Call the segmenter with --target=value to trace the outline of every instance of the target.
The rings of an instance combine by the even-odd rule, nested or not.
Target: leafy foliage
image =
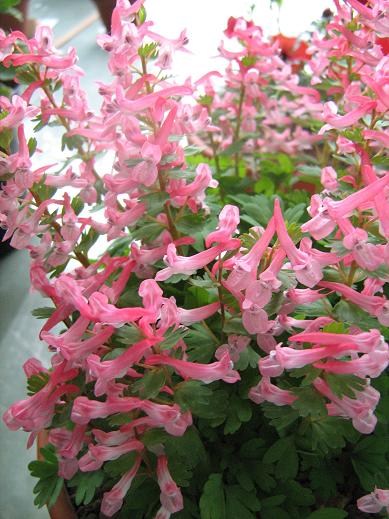
[[[33,461],[29,463],[28,467],[32,477],[39,478],[39,480],[36,484],[33,491],[36,496],[33,503],[39,508],[41,508],[46,505],[50,508],[55,504],[63,486],[63,479],[58,476],[58,460],[53,445],[48,444],[46,447],[41,448],[40,452],[43,459],[38,461]]]

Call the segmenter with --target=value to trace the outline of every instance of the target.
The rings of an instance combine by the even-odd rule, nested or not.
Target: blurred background
[[[145,5],[148,19],[155,21],[155,31],[169,37],[176,37],[186,27],[189,40],[188,48],[193,54],[177,54],[174,64],[174,72],[178,79],[183,80],[189,76],[197,78],[209,70],[222,69],[224,65],[222,60],[216,58],[218,47],[229,16],[242,16],[251,17],[270,35],[281,33],[287,36],[296,36],[308,29],[313,21],[319,18],[325,9],[332,6],[332,0],[283,0],[281,9],[271,0],[195,0],[146,0]],[[0,410],[2,414],[11,403],[18,399],[25,398],[25,379],[21,365],[32,355],[47,363],[49,356],[37,337],[42,323],[31,315],[32,309],[48,305],[38,294],[29,292],[29,259],[26,251],[14,251],[7,254],[0,252],[0,379],[2,383]],[[79,65],[87,72],[81,83],[87,91],[91,108],[98,109],[99,97],[96,91],[95,81],[109,81],[105,54],[95,43],[96,35],[106,30],[94,3],[90,0],[30,0],[27,13],[29,31],[37,24],[48,25],[53,28],[57,46],[66,48],[70,45],[76,47],[79,57]],[[48,519],[48,512],[44,509],[38,510],[34,507],[32,490],[35,482],[29,475],[26,464],[36,456],[35,448],[26,451],[27,434],[7,431],[1,421],[0,468],[0,519]],[[57,150],[57,134],[50,128],[39,135],[40,142]],[[50,159],[43,157],[45,163]]]

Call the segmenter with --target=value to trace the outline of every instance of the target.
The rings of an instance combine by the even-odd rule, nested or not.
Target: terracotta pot
[[[76,513],[72,505],[68,494],[64,485],[61,491],[56,502],[48,511],[51,519],[77,519]],[[40,453],[40,449],[45,446],[48,442],[48,435],[47,431],[43,431],[38,434],[37,443],[37,456],[39,461],[43,458]]]

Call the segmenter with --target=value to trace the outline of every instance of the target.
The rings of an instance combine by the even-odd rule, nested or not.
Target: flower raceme
[[[30,431],[29,446],[41,430],[50,429],[49,438],[58,455],[59,476],[69,480],[80,471],[106,473],[114,460],[126,460],[125,468],[105,485],[100,512],[112,517],[125,505],[128,492],[139,488],[144,478],[154,478],[153,486],[160,489],[153,512],[155,519],[168,519],[194,497],[175,482],[177,463],[171,459],[166,438],[187,441],[192,434],[217,435],[233,426],[234,403],[246,394],[237,414],[240,420],[250,403],[290,407],[310,425],[335,418],[349,421],[360,434],[373,434],[381,413],[374,414],[381,396],[370,379],[381,377],[389,362],[385,328],[389,323],[387,291],[389,256],[389,179],[383,152],[388,140],[385,117],[388,108],[387,61],[377,38],[388,35],[386,2],[335,1],[336,12],[323,38],[316,32],[304,57],[304,81],[294,66],[282,59],[280,38],[268,41],[260,27],[241,18],[230,18],[219,53],[228,62],[225,73],[212,72],[176,85],[170,72],[175,51],[186,52],[186,32],[171,40],[153,31],[152,23],[143,19],[142,1],[118,0],[112,19],[112,34],[98,36],[98,44],[107,52],[112,82],[98,85],[102,108],[93,114],[81,86],[74,48],[61,55],[53,46],[50,28],[38,28],[34,38],[0,32],[0,50],[4,67],[15,66],[23,84],[18,95],[0,98],[2,149],[0,160],[0,223],[14,247],[27,250],[31,256],[30,284],[53,304],[39,311],[46,320],[39,337],[53,355],[49,370],[32,358],[24,366],[31,396],[11,405],[2,418],[10,429]],[[31,118],[39,127],[56,124],[64,128],[63,145],[70,153],[65,162],[36,167],[35,144],[29,133]],[[308,217],[303,210],[307,196],[287,179],[286,169],[295,170],[293,183],[306,165],[307,177],[314,171]],[[384,489],[357,500],[360,510],[374,513],[389,505]],[[300,391],[311,391],[324,402],[328,417],[304,409]],[[206,413],[200,411],[203,395],[225,398],[228,417],[208,403]],[[99,257],[93,244],[106,244],[107,250]],[[7,144],[12,128],[17,129],[12,150]],[[252,423],[270,426],[259,412]],[[303,386],[294,375],[309,374]],[[206,422],[215,410],[216,421]],[[99,160],[106,151],[107,165]]]

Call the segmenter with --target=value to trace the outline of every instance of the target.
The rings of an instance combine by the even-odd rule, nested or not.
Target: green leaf
[[[315,379],[321,374],[321,370],[314,367],[310,365],[308,365],[301,368],[297,368],[290,371],[289,376],[293,378],[299,378],[304,377],[300,384],[301,387],[310,386]]]
[[[164,211],[164,204],[168,198],[167,193],[159,191],[157,192],[149,193],[141,197],[140,196],[141,201],[146,203],[147,207],[147,214],[150,216],[155,216],[160,213]]]
[[[188,334],[188,330],[182,329],[184,328],[180,328],[176,330],[169,334],[169,330],[167,331],[167,335],[164,340],[160,343],[159,344],[160,349],[164,351],[164,350],[168,350],[172,348],[182,339]]]
[[[222,474],[215,473],[210,475],[203,488],[203,491],[199,503],[201,519],[226,519],[226,505]]]
[[[221,156],[226,156],[228,157],[240,152],[245,143],[245,142],[244,138],[240,140],[234,142],[218,154]]]
[[[311,317],[309,316],[315,317],[324,315],[328,315],[328,302],[326,303],[327,300],[324,298],[313,302],[311,302],[308,304],[297,305],[295,309],[296,313],[301,315]]]
[[[263,462],[267,464],[271,464],[275,463],[275,477],[283,481],[295,478],[298,472],[299,461],[295,445],[291,437],[286,437],[278,440],[267,450],[263,458]]]
[[[0,11],[6,11],[11,8],[17,6],[20,2],[20,0],[0,0]]]
[[[305,417],[310,415],[317,416],[326,416],[327,414],[324,398],[312,387],[295,387],[290,390],[298,397],[292,404],[292,408],[298,411],[300,416]]]
[[[134,158],[129,158],[124,161],[125,165],[129,167],[134,167],[139,164],[143,162],[144,162],[144,158],[140,157],[132,157]]]
[[[214,391],[200,381],[196,381],[190,380],[179,384],[175,392],[174,397],[176,403],[180,406],[183,411],[191,410],[194,415],[202,418],[213,419],[218,419],[225,417],[226,409],[228,405],[228,398],[227,393],[223,390],[216,390]]]
[[[169,438],[169,435],[163,429],[157,428],[159,429],[150,429],[145,432],[142,436],[141,440],[142,442],[147,448],[155,445],[162,444]]]
[[[35,309],[31,311],[31,315],[36,318],[39,319],[48,319],[53,314],[56,309],[57,308],[49,307],[41,307]]]
[[[177,220],[176,225],[177,230],[178,230],[184,234],[192,236],[197,233],[201,233],[204,229],[205,221],[204,216],[200,214],[197,215],[193,214],[194,215],[188,215],[184,216]]]
[[[307,518],[308,519],[344,519],[342,518],[348,517],[348,513],[346,511],[336,508],[323,508],[321,509],[316,511],[310,514]]]
[[[284,216],[285,219],[288,224],[297,223],[298,223],[305,212],[306,208],[306,204],[305,203],[301,203],[289,208],[285,211]]]
[[[240,456],[244,458],[251,459],[256,458],[261,459],[266,449],[264,447],[266,442],[261,438],[254,438],[247,441],[241,445],[240,450]]]
[[[32,375],[28,378],[27,383],[27,393],[30,397],[31,396],[35,394],[45,387],[49,380],[49,375],[45,372],[40,372]]]
[[[299,416],[297,411],[292,408],[288,406],[283,407],[268,403],[264,403],[262,406],[264,413],[265,417],[269,419],[272,426],[276,428],[278,432],[280,432],[297,420]]]
[[[379,488],[387,488],[389,484],[389,439],[386,435],[382,437],[379,437],[375,434],[363,439],[354,447],[352,454],[352,464],[355,471],[364,490],[371,492],[376,485]]]
[[[96,489],[100,487],[104,480],[104,475],[103,471],[99,470],[100,471],[86,472],[78,472],[70,481],[66,482],[69,487],[76,487],[75,500],[76,505],[79,506],[82,504],[86,505],[92,502],[95,495]]]
[[[328,384],[331,390],[336,396],[340,397],[347,396],[351,398],[356,398],[355,392],[362,391],[366,385],[366,381],[354,375],[325,373],[324,378]]]
[[[8,128],[3,128],[0,132],[0,145],[1,149],[7,151],[5,152],[9,152],[10,145],[12,140],[13,136],[12,130]],[[4,112],[0,115],[4,114],[4,118],[7,114],[7,112]]]
[[[160,43],[154,42],[149,42],[151,43],[146,43],[142,45],[142,46],[138,48],[138,53],[140,57],[149,58],[155,58],[157,55],[157,51],[159,44]]]
[[[36,138],[32,137],[28,140],[28,145],[29,155],[30,157],[35,153],[37,145],[37,142]]]
[[[83,252],[81,253],[87,254],[90,248],[95,244],[99,237],[99,233],[94,229],[90,228],[88,232],[82,235],[82,237],[80,243],[76,246],[75,250],[78,252]]]
[[[346,334],[348,333],[348,329],[343,322],[333,322],[323,327],[323,332],[330,333],[342,334]]]
[[[286,496],[284,495],[279,494],[263,499],[261,505],[262,503],[262,509],[271,508],[272,508],[285,502]]]
[[[258,58],[256,56],[250,55],[246,55],[248,56],[244,56],[241,61],[244,67],[252,67],[257,62]]]
[[[334,308],[334,314],[338,320],[343,322],[349,325],[356,325],[362,329],[367,331],[373,328],[377,328],[377,322],[375,318],[371,316],[362,309],[356,305],[352,303],[348,302],[342,300],[337,303]]]
[[[245,505],[231,490],[231,488],[226,488],[226,519],[235,519],[237,518],[242,519],[255,519],[255,517]]]
[[[265,492],[269,493],[276,488],[278,484],[271,474],[273,469],[272,465],[267,465],[259,461],[255,460],[255,463],[250,466],[250,473],[253,477],[258,487]]]
[[[126,345],[130,345],[134,344],[142,339],[142,335],[140,331],[137,327],[130,325],[125,325],[118,329],[115,335],[116,340],[119,342]]]
[[[243,422],[247,422],[251,419],[252,415],[252,410],[250,402],[248,400],[244,400],[236,395],[232,395],[227,410],[227,417],[224,428],[224,434],[232,434],[236,432],[241,426]]]
[[[255,225],[259,224],[263,226],[267,226],[268,222],[271,218],[273,214],[272,200],[264,195],[237,195],[229,196],[229,199],[241,206],[243,214],[247,214],[256,222]]]
[[[272,196],[275,192],[275,188],[276,188],[275,184],[271,179],[266,177],[263,177],[254,184],[254,189],[256,193],[263,193],[267,196]]]
[[[215,338],[211,334],[209,330],[200,324],[194,324],[189,331],[185,339],[185,342],[187,346],[189,360],[193,362],[208,363],[213,359],[216,348],[220,345],[215,342]]]
[[[169,465],[169,469],[173,478],[179,486],[188,486],[193,476],[193,472],[196,466],[206,461],[206,451],[197,431],[194,427],[190,427],[186,431],[184,435],[179,437],[168,437],[165,442],[165,450],[168,457]]]
[[[256,497],[255,492],[251,491],[245,491],[242,487],[238,485],[227,487],[226,491],[227,501],[227,510],[229,510],[228,502],[228,498],[231,497],[240,502],[245,508],[254,512],[258,512],[261,508],[261,504],[258,498]],[[238,513],[235,517],[241,517]]]
[[[40,449],[43,460],[37,460],[29,463],[28,468],[32,477],[40,478],[38,482],[34,487],[33,491],[36,496],[33,503],[39,508],[40,508],[46,505],[50,508],[55,504],[63,485],[63,479],[58,477],[58,460],[56,455],[54,446],[50,444]]]
[[[35,195],[42,201],[48,200],[48,199],[52,198],[57,189],[46,185],[45,182],[45,177],[43,174],[41,181],[38,183],[34,183],[34,187],[33,187]]]
[[[157,223],[151,223],[149,224],[140,225],[138,228],[131,231],[132,236],[134,240],[142,240],[148,243],[153,241],[161,234],[165,227],[161,224]]]
[[[309,506],[314,505],[315,501],[315,497],[313,493],[310,488],[306,488],[298,482],[293,480],[288,480],[283,484],[279,486],[279,489],[286,495],[288,502],[294,505],[299,506]]]
[[[320,498],[326,501],[336,494],[337,488],[337,483],[342,483],[343,479],[343,470],[334,463],[326,459],[321,459],[317,456],[315,460],[315,465],[311,470],[309,474],[310,486]]]
[[[84,202],[80,196],[74,196],[73,200],[72,198],[71,206],[75,213],[78,215],[80,214],[84,207]]]
[[[355,431],[350,422],[341,418],[325,416],[326,417],[321,417],[311,423],[312,437],[312,449],[321,451],[325,454],[331,451],[340,449],[344,447],[346,443],[345,439],[348,435],[350,430]]]
[[[242,320],[239,318],[232,318],[228,320],[225,323],[223,330],[225,334],[232,334],[247,335],[247,331],[245,329],[242,324]]]
[[[130,470],[133,466],[137,457],[137,452],[130,452],[119,457],[118,459],[109,461],[104,464],[104,470],[109,476],[114,478],[122,475]]]
[[[151,371],[146,372],[143,377],[135,382],[133,386],[133,392],[139,392],[140,398],[145,399],[151,399],[156,397],[160,392],[166,381],[166,376],[164,370],[160,369],[159,370]]]

